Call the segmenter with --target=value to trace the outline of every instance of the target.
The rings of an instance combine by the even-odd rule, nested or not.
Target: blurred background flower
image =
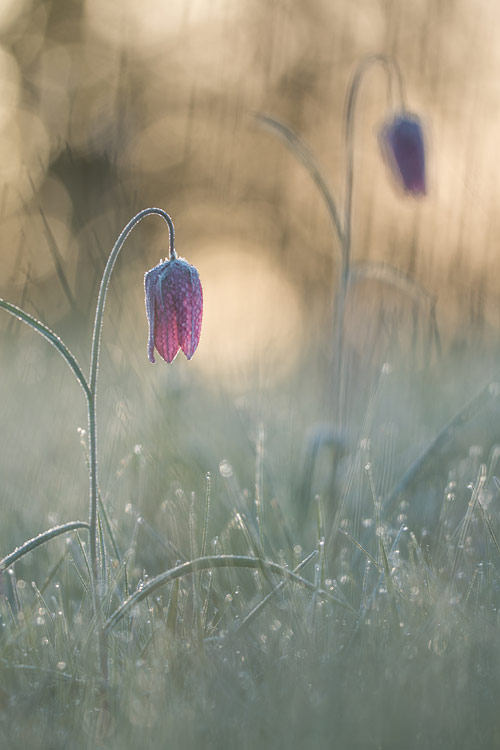
[[[381,143],[383,152],[394,175],[405,191],[414,195],[422,195],[426,192],[425,169],[425,157],[424,138],[420,121],[417,116],[406,113],[400,113],[384,126],[381,132]]]

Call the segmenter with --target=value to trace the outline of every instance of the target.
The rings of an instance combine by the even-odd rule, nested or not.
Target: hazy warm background
[[[288,437],[298,393],[314,392],[311,420],[324,415],[319,387],[331,357],[332,302],[340,254],[322,200],[302,166],[268,133],[257,128],[251,114],[259,109],[286,122],[312,147],[338,199],[342,201],[344,157],[342,122],[347,85],[362,55],[376,52],[394,55],[403,71],[409,108],[423,117],[428,149],[429,197],[415,201],[398,194],[380,157],[376,132],[391,113],[384,73],[375,67],[366,77],[360,98],[356,131],[353,237],[353,260],[385,261],[409,274],[431,294],[418,302],[373,280],[359,286],[347,313],[348,346],[358,375],[388,357],[387,347],[398,340],[399,354],[413,369],[434,363],[435,352],[419,362],[410,329],[423,338],[430,329],[428,300],[437,299],[436,312],[442,350],[464,352],[474,343],[496,359],[500,329],[500,276],[498,272],[500,80],[499,12],[497,2],[487,0],[123,0],[1,0],[0,11],[0,296],[22,305],[61,334],[86,367],[97,286],[108,253],[122,226],[139,210],[152,204],[167,209],[176,223],[178,252],[199,268],[205,295],[205,319],[199,350],[191,363],[149,365],[146,356],[147,327],[143,300],[143,273],[166,255],[167,236],[161,220],[151,217],[134,231],[114,269],[105,323],[100,397],[103,414],[100,435],[108,450],[110,473],[133,446],[167,434],[175,420],[177,432],[170,440],[181,458],[186,443],[202,474],[232,449],[219,404],[227,387],[246,432],[266,416],[264,409],[248,418],[247,394],[271,389]],[[0,320],[0,418],[3,424],[1,465],[3,502],[29,514],[34,510],[30,486],[41,491],[35,507],[67,515],[55,499],[64,487],[84,517],[86,500],[85,468],[78,448],[77,425],[85,426],[84,402],[65,365],[30,331],[3,314]],[[201,412],[197,407],[198,392],[212,388]],[[141,431],[147,414],[158,420],[145,434]],[[23,498],[18,498],[21,480],[29,480]],[[379,326],[382,305],[389,324]],[[490,361],[483,367],[485,380],[491,372]],[[60,453],[62,439],[70,453]],[[444,383],[453,376],[443,369]]]

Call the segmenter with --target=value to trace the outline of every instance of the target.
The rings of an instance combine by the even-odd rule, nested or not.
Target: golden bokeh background
[[[178,252],[200,268],[206,299],[204,330],[194,366],[211,378],[229,381],[267,370],[269,382],[285,376],[300,355],[328,348],[340,254],[322,200],[304,169],[277,139],[257,126],[253,113],[260,110],[286,122],[313,150],[341,206],[344,187],[343,115],[348,84],[360,58],[372,52],[394,56],[402,69],[409,108],[424,119],[428,152],[429,195],[416,201],[398,193],[380,156],[376,133],[392,112],[385,73],[375,66],[363,80],[356,120],[352,261],[386,262],[412,278],[436,300],[436,318],[443,346],[485,338],[496,348],[500,321],[500,280],[497,257],[499,179],[500,55],[497,38],[500,15],[492,0],[408,0],[240,0],[233,2],[198,0],[85,0],[3,0],[0,11],[0,295],[25,306],[59,332],[69,334],[74,350],[85,349],[89,338],[98,282],[106,257],[120,229],[136,211],[153,204],[169,210],[176,224]],[[115,357],[145,350],[146,322],[143,315],[142,275],[166,253],[167,239],[158,219],[149,219],[130,239],[113,276],[106,344]],[[411,315],[408,299],[381,281],[364,282],[352,297],[347,324],[348,336],[361,350],[381,299],[390,298],[393,314]],[[12,323],[2,317],[1,330],[12,329]]]

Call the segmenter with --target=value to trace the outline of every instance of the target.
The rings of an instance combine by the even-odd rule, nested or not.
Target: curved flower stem
[[[351,82],[347,98],[344,125],[346,160],[345,186],[343,220],[336,201],[313,155],[297,135],[283,123],[263,113],[256,113],[255,118],[264,126],[270,129],[280,137],[299,161],[303,164],[324,198],[328,213],[339,242],[341,254],[341,264],[334,313],[334,341],[333,350],[335,354],[333,408],[333,418],[341,428],[344,419],[343,408],[343,391],[344,327],[345,307],[349,284],[351,247],[352,206],[354,165],[354,127],[356,107],[359,90],[365,72],[374,64],[381,64],[387,72],[389,79],[390,97],[402,111],[406,109],[404,88],[402,75],[399,67],[393,59],[382,54],[369,55],[363,59],[355,72]]]
[[[97,537],[98,533],[97,514],[98,488],[97,438],[96,421],[96,394],[100,347],[104,310],[111,274],[118,256],[130,232],[142,219],[151,214],[157,214],[165,220],[169,229],[169,251],[170,257],[175,257],[174,241],[175,235],[173,222],[170,216],[163,210],[159,208],[148,208],[141,211],[132,218],[121,232],[109,256],[100,284],[92,341],[89,389],[89,452],[90,500],[89,521],[91,530],[90,537],[90,553],[92,574],[94,578],[94,584],[98,583],[98,571],[97,556],[98,542]],[[93,590],[97,589],[96,584]]]
[[[62,533],[79,528],[89,528],[90,544],[90,569],[91,573],[94,609],[99,629],[99,647],[101,667],[104,679],[108,676],[107,644],[102,609],[102,585],[106,562],[104,558],[104,544],[101,548],[100,567],[98,563],[99,533],[98,512],[98,472],[96,416],[96,392],[101,338],[104,308],[111,274],[119,253],[130,232],[142,219],[151,214],[157,214],[166,221],[169,231],[169,255],[172,260],[176,257],[174,242],[175,237],[173,220],[162,208],[147,208],[136,214],[122,230],[110,254],[104,270],[100,285],[92,340],[90,377],[87,381],[76,359],[59,337],[45,325],[15,305],[0,299],[0,307],[30,326],[56,348],[70,367],[84,391],[87,400],[89,433],[89,470],[90,492],[89,522],[72,522],[52,529],[28,541],[0,562],[0,570],[39,545]]]
[[[108,259],[100,284],[92,342],[92,349],[90,375],[90,389],[95,394],[97,377],[100,345],[102,326],[104,308],[111,274],[118,256],[122,248],[125,241],[133,228],[144,218],[149,215],[154,214],[158,215],[164,219],[168,226],[169,230],[169,251],[170,257],[175,257],[175,250],[174,245],[175,235],[174,224],[169,214],[162,209],[153,207],[144,209],[134,216],[124,228],[117,239]]]
[[[153,207],[144,209],[135,215],[123,229],[117,239],[106,264],[101,281],[98,296],[92,342],[88,403],[89,449],[90,506],[89,511],[90,539],[90,557],[93,582],[94,609],[100,623],[101,637],[101,665],[104,677],[107,678],[107,648],[102,623],[101,591],[102,573],[106,562],[102,558],[99,571],[97,552],[99,548],[98,495],[97,427],[96,422],[96,395],[100,348],[104,310],[111,274],[118,256],[131,230],[145,217],[152,214],[156,214],[163,218],[168,225],[169,233],[169,254],[172,259],[176,257],[174,245],[175,234],[173,221],[167,212],[162,209]]]
[[[390,94],[393,99],[393,94],[391,73],[395,73],[398,89],[397,93],[401,109],[405,110],[405,95],[402,75],[399,67],[393,59],[381,54],[367,56],[361,61],[352,79],[348,95],[345,116],[345,129],[344,133],[346,156],[346,172],[344,216],[344,234],[342,252],[342,279],[347,278],[350,260],[352,206],[354,162],[354,127],[356,106],[358,95],[364,74],[374,64],[381,64],[389,75]]]
[[[336,392],[334,400],[335,418],[337,422],[341,427],[344,418],[343,409],[343,389],[344,329],[345,307],[349,281],[352,231],[352,210],[354,167],[354,128],[356,108],[360,87],[365,73],[373,64],[381,64],[388,74],[391,100],[396,96],[401,109],[405,109],[405,95],[403,81],[399,66],[393,59],[382,54],[375,54],[363,59],[355,72],[350,85],[347,99],[344,124],[344,130],[346,161],[343,232],[341,238],[341,268],[335,308],[335,338],[336,364],[334,385]],[[392,73],[396,74],[397,92],[394,94]]]

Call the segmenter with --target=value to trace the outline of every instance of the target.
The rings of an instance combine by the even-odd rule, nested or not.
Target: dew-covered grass
[[[166,366],[151,368],[161,387],[120,385],[123,402],[119,413],[104,371],[100,422],[102,518],[107,567],[102,597],[108,637],[110,671],[107,685],[101,679],[91,592],[87,529],[73,531],[31,551],[2,575],[0,727],[3,748],[200,748],[292,748],[305,746],[351,748],[493,748],[500,742],[497,702],[500,687],[498,625],[500,578],[499,450],[495,445],[498,387],[492,384],[422,462],[391,502],[391,491],[450,419],[483,384],[477,374],[454,389],[444,387],[440,371],[410,374],[401,366],[386,367],[371,389],[360,424],[347,425],[338,452],[321,408],[323,393],[305,390],[303,373],[292,375],[278,387],[236,394],[202,380],[189,363],[175,361],[181,375],[177,381]],[[19,382],[16,368],[6,362],[3,391],[13,395],[5,404],[2,470],[4,497],[0,534],[2,555],[51,525],[86,516],[85,434],[76,427],[85,425],[78,390],[57,356],[48,352],[45,377],[35,385]],[[303,481],[311,445],[315,446],[313,469]],[[167,581],[153,582],[168,570]],[[132,606],[118,610],[132,596]]]

